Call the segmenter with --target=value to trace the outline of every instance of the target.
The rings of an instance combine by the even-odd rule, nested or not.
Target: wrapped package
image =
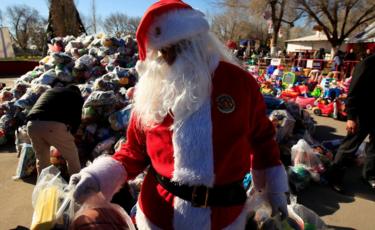
[[[68,230],[73,218],[75,209],[73,195],[74,189],[68,186],[67,182],[61,177],[59,169],[52,165],[42,170],[41,174],[39,176],[32,195],[32,202],[34,209],[30,230],[42,230],[59,229]]]
[[[63,82],[64,82],[68,83],[73,81],[74,78],[73,77],[70,72],[68,68],[64,66],[56,66],[55,70],[56,76],[57,79]]]
[[[12,178],[15,179],[20,179],[25,178],[31,175],[36,169],[36,160],[34,151],[31,144],[27,144],[26,143],[22,144],[22,147],[17,167],[16,171],[16,175]]]
[[[114,113],[108,117],[110,118],[108,119],[112,129],[116,131],[122,130],[126,129],[129,122],[131,113],[132,105],[130,104],[123,109]]]
[[[89,106],[82,109],[82,119],[81,117],[82,123],[91,123],[96,121],[97,119],[98,121],[98,115],[94,108],[91,106]]]
[[[311,175],[309,171],[304,167],[300,165],[296,165],[298,166],[289,166],[287,173],[288,173],[288,178],[291,189],[297,192],[301,191],[308,187],[308,186],[310,183],[311,179]]]
[[[9,133],[12,129],[15,123],[16,122],[14,117],[12,116],[13,115],[8,113],[1,116],[0,121],[0,130],[4,131],[5,134],[9,134]]]
[[[13,93],[9,90],[2,90],[0,93],[0,102],[2,103],[6,101],[11,101],[13,98]]]
[[[93,106],[97,106],[110,105],[115,103],[116,101],[116,97],[113,91],[93,91],[90,95],[86,100],[84,104],[84,107]]]
[[[26,125],[19,127],[18,128],[15,132],[15,144],[17,153],[17,157],[19,157],[21,155],[21,151],[24,143],[29,144],[31,144],[31,141],[29,136],[28,135]]]
[[[27,91],[28,88],[30,88],[30,84],[26,83],[17,83],[13,90],[13,94],[16,99],[18,99],[24,95]]]
[[[33,80],[37,78],[44,73],[42,72],[44,71],[42,71],[38,69],[30,71],[23,75],[15,81],[18,83],[25,82],[29,83]]]
[[[292,147],[291,152],[292,161],[294,166],[302,166],[309,170],[312,174],[312,178],[316,181],[319,181],[319,174],[324,172],[325,170],[324,166],[320,160],[319,153],[316,153],[313,149],[304,139],[300,139],[297,143],[297,144]]]
[[[31,81],[32,84],[39,84],[46,85],[50,85],[56,80],[57,76],[55,70],[56,69],[51,69],[49,70],[41,75],[41,76]]]
[[[313,211],[303,205],[297,203],[296,198],[297,197],[293,197],[289,200],[291,200],[291,204],[288,205],[288,215],[294,219],[298,222],[301,229],[309,229],[324,230],[328,229],[326,225],[322,219]]]
[[[113,146],[116,142],[116,138],[115,137],[111,137],[107,139],[103,141],[102,141],[97,144],[92,152],[92,156],[94,159],[103,154],[112,154],[113,152]]]
[[[71,62],[72,60],[72,58],[68,55],[62,52],[57,52],[59,53],[53,53],[52,55],[52,59],[54,64],[67,64]]]
[[[19,99],[15,102],[15,105],[23,109],[30,110],[32,107],[36,102],[40,95],[37,94],[37,93],[30,91],[25,94]]]
[[[281,142],[287,139],[292,136],[295,123],[295,119],[285,110],[273,110],[269,116],[269,119],[274,123],[276,130],[276,141],[280,143]]]

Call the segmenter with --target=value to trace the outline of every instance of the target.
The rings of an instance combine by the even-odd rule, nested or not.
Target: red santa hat
[[[181,40],[186,39],[195,35],[209,30],[209,25],[202,12],[195,10],[189,5],[179,0],[160,0],[152,5],[145,13],[141,21],[137,30],[136,36],[138,44],[139,58],[142,61],[146,59],[147,48],[151,47],[157,49],[173,44]]]

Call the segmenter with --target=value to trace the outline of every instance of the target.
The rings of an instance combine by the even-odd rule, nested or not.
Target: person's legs
[[[62,123],[58,122],[50,122],[50,134],[47,141],[59,151],[66,161],[68,165],[69,176],[79,172],[81,168],[77,149],[75,144],[73,135],[68,130],[66,125]]]
[[[373,128],[373,129],[370,133],[369,139],[369,143],[367,145],[366,151],[366,156],[363,168],[363,178],[367,180],[375,180],[375,136],[375,128]]]
[[[50,146],[45,140],[43,137],[45,134],[45,130],[39,121],[29,121],[27,125],[27,130],[29,137],[30,137],[32,146],[35,153],[36,159],[36,166],[38,174],[39,175],[43,169],[49,166],[50,164]]]
[[[332,166],[328,172],[328,178],[331,184],[336,185],[341,185],[345,172],[345,168],[353,162],[355,153],[368,134],[368,130],[367,130],[366,126],[361,126],[358,130],[356,134],[348,134],[344,139],[336,153],[334,161]],[[336,189],[339,190],[341,189]]]

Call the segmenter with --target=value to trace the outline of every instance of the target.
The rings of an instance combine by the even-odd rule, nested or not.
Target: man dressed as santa
[[[252,169],[254,188],[264,192],[268,198],[274,213],[280,212],[283,216],[287,215],[287,205],[285,193],[288,189],[286,173],[280,161],[278,146],[274,139],[274,128],[265,113],[265,106],[257,84],[253,77],[234,63],[221,44],[209,31],[209,24],[202,13],[183,2],[178,0],[162,0],[153,4],[144,14],[136,34],[139,51],[139,61],[136,66],[140,78],[135,90],[133,111],[127,133],[127,141],[113,156],[100,157],[78,174],[72,176],[71,183],[77,184],[75,196],[78,200],[83,200],[91,191],[101,191],[109,201],[120,186],[126,181],[134,178],[149,166],[149,170],[144,180],[138,201],[136,223],[139,229],[244,229],[248,216],[248,207],[246,207],[246,193],[242,185],[242,181],[246,173]]]

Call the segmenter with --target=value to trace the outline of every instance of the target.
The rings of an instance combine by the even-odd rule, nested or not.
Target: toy
[[[317,101],[317,106],[312,109],[312,110],[315,115],[322,116],[327,116],[332,117],[339,120],[345,120],[347,115],[345,111],[345,105],[342,100],[337,100],[331,101],[327,99],[321,99]]]
[[[310,94],[312,96],[316,98],[319,98],[322,94],[323,89],[322,91],[322,89],[318,84]]]
[[[261,88],[260,90],[263,95],[273,95],[274,92],[272,87],[271,82],[265,81],[267,82],[265,82],[261,84]]]
[[[286,101],[295,101],[297,96],[299,96],[300,93],[296,91],[294,87],[290,87],[285,90],[281,92],[280,97],[282,99]]]
[[[301,96],[297,96],[295,102],[299,105],[301,109],[306,109],[304,108],[311,109],[312,109],[315,104],[315,100],[317,100],[313,97],[307,97]]]
[[[283,74],[282,81],[286,86],[286,87],[293,86],[296,80],[296,74],[292,72],[287,72]]]
[[[281,78],[277,78],[275,82],[274,89],[276,96],[279,97],[284,89],[283,85],[282,80]]]
[[[322,116],[332,116],[334,111],[334,104],[333,102],[329,102],[329,100],[325,99],[321,99],[317,101],[317,106],[312,109],[312,110],[315,115]]]
[[[300,93],[300,95],[305,96],[303,97],[307,97],[307,95],[309,90],[306,84],[304,83],[303,83],[299,85],[294,87],[294,89]]]
[[[299,165],[297,166],[289,166],[288,171],[287,170],[290,185],[291,189],[296,190],[294,191],[298,192],[304,189],[310,184],[311,176],[308,170],[303,167],[304,166]]]
[[[323,98],[328,98],[332,100],[333,100],[341,94],[341,90],[338,86],[337,84],[338,84],[336,80],[334,79],[329,83],[329,87],[327,88],[325,88]]]
[[[317,82],[319,83],[321,81],[322,77],[320,70],[315,69],[311,70],[311,71],[308,76],[308,81],[311,82]]]

